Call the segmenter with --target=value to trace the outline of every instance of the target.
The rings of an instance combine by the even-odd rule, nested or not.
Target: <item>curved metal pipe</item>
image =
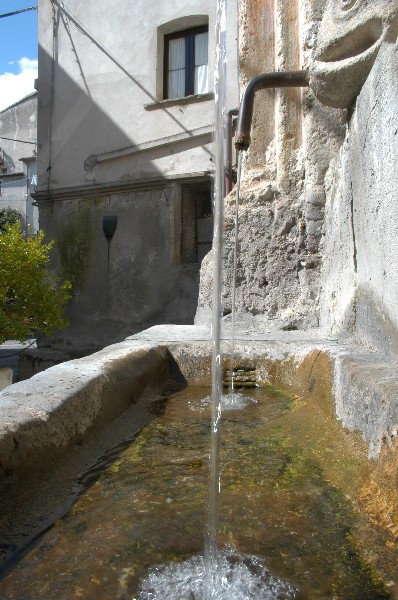
[[[237,127],[235,137],[235,147],[239,150],[247,150],[251,142],[251,135],[250,135],[255,93],[260,89],[273,88],[307,87],[309,84],[309,71],[304,70],[300,71],[285,71],[266,73],[261,74],[251,79],[247,85],[243,94],[239,112]]]
[[[232,125],[233,117],[238,115],[239,112],[238,109],[230,109],[227,114],[226,136],[227,140],[226,148],[225,161],[225,194],[228,195],[232,189],[233,185],[232,184]]]

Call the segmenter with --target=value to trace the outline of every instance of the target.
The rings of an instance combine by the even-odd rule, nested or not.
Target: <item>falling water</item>
[[[229,392],[222,397],[222,408],[230,410],[238,409],[247,406],[249,399],[245,396],[235,390],[236,365],[235,346],[236,303],[237,266],[239,227],[239,211],[240,191],[242,164],[243,153],[241,150],[238,155],[236,192],[235,198],[234,233],[233,271],[232,284],[232,310],[231,333],[230,360],[230,373],[231,375],[230,384]]]
[[[231,381],[231,390],[234,391],[234,384],[235,372],[234,368],[235,360],[235,327],[236,305],[236,292],[237,270],[238,241],[239,225],[239,210],[240,190],[240,186],[242,163],[242,151],[240,151],[238,155],[237,176],[235,203],[235,216],[234,239],[234,251],[233,268],[232,291],[232,316],[231,339],[231,357],[230,361]]]
[[[244,600],[251,599],[276,600],[293,598],[296,592],[287,584],[273,577],[257,557],[243,556],[233,551],[227,552],[218,548],[218,523],[221,486],[220,477],[221,414],[223,405],[222,390],[221,349],[222,287],[222,268],[225,184],[224,158],[226,138],[225,99],[226,77],[226,9],[227,0],[217,0],[216,27],[216,54],[214,80],[215,120],[214,146],[215,150],[213,251],[214,267],[213,276],[212,341],[212,383],[211,406],[210,469],[208,493],[208,514],[204,556],[197,556],[183,563],[158,567],[143,583],[139,597],[142,600],[170,598],[193,600]],[[237,182],[233,298],[233,323],[232,342],[234,346],[235,296],[237,261],[239,189],[241,181]],[[241,156],[239,156],[238,167],[238,179],[240,180]]]
[[[212,598],[214,588],[212,564],[215,560],[217,549],[219,502],[220,488],[220,441],[222,376],[221,371],[221,346],[222,286],[222,258],[224,215],[225,176],[224,167],[225,120],[224,116],[225,104],[226,63],[226,0],[217,0],[216,27],[216,57],[214,77],[215,111],[215,166],[213,255],[214,259],[212,328],[212,391],[209,495],[207,534],[205,549],[205,560],[207,567],[208,580],[207,584],[208,592],[208,598]]]

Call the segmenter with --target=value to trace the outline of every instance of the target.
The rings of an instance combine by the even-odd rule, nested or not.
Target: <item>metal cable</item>
[[[13,12],[2,14],[1,13],[0,18],[7,17],[19,14],[25,12],[33,10],[37,10],[37,6],[33,6],[31,7],[30,7],[18,10]]]
[[[12,357],[16,355],[20,354],[20,352],[27,349],[37,342],[35,340],[32,342],[27,346],[25,346],[21,348],[17,351],[7,355],[4,355],[4,356],[0,354],[0,361],[4,359]]]

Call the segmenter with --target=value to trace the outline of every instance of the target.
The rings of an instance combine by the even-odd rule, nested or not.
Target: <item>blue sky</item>
[[[33,82],[37,75],[37,11],[35,10],[4,18],[0,18],[0,111],[30,93],[34,91]],[[37,5],[37,0],[0,0],[0,15]]]

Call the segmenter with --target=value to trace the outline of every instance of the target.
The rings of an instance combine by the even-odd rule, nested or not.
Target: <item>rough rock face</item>
[[[252,126],[253,133],[251,146],[244,160],[239,213],[238,260],[236,303],[237,318],[244,327],[253,318],[257,327],[292,329],[312,328],[318,325],[318,306],[321,258],[320,249],[324,222],[325,190],[325,178],[331,161],[338,152],[344,136],[345,112],[323,107],[310,90],[265,90],[257,93]],[[267,57],[262,63],[258,55],[258,37],[248,30],[247,20],[242,21],[241,60],[241,76],[243,83],[265,70],[297,70],[307,67],[311,63],[316,45],[316,34],[322,14],[323,2],[287,2],[280,0],[259,7],[257,3],[246,0],[240,12],[266,27],[262,47],[269,45]],[[232,308],[231,286],[233,274],[234,226],[234,190],[226,200],[225,215],[224,314],[228,315]],[[195,322],[200,323],[208,320],[211,302],[212,258],[210,253],[202,263],[198,309]],[[275,12],[274,29],[270,32],[270,19],[265,19],[265,9]],[[276,57],[273,65],[269,64],[269,55]],[[253,60],[258,66],[257,73],[253,67]],[[300,30],[299,20],[305,23]]]
[[[317,314],[308,309],[315,300],[317,292],[317,283],[314,278],[318,264],[318,255],[309,253],[306,247],[306,228],[301,199],[303,180],[298,177],[296,194],[286,195],[280,192],[274,182],[250,180],[246,178],[242,186],[239,219],[238,252],[235,305],[239,320],[244,323],[249,317],[259,317],[258,321],[268,322],[272,320],[276,326],[286,329],[296,329],[317,326]],[[232,312],[232,298],[231,289],[233,274],[235,235],[234,224],[235,200],[232,194],[227,201],[225,213],[224,280],[223,300],[225,316]],[[205,309],[211,299],[212,267],[211,252],[202,263],[198,316],[203,318],[206,313]],[[312,204],[314,214],[318,206]]]
[[[289,2],[290,30],[280,19],[286,16],[287,2],[275,0],[276,12],[274,39],[276,53],[275,70],[297,68],[286,46],[286,40],[302,31],[302,61],[297,67],[310,67],[310,89],[293,96],[280,91],[274,92],[274,118],[266,130],[268,142],[261,166],[255,139],[245,160],[239,223],[239,248],[236,302],[238,317],[245,325],[250,317],[259,327],[291,329],[320,326],[326,334],[354,337],[358,343],[394,356],[398,353],[398,311],[397,307],[398,281],[396,262],[398,247],[397,221],[398,125],[396,90],[398,86],[398,0],[340,0]],[[230,312],[234,237],[233,228],[233,198],[226,200],[224,313]],[[211,256],[203,262],[197,321],[204,320],[211,298]],[[246,38],[243,49],[243,70],[249,46]],[[257,110],[267,108],[259,94]],[[301,7],[301,29],[297,20],[297,6]],[[255,117],[252,125],[256,128],[259,117]],[[270,101],[270,92],[266,92],[266,101]]]
[[[396,41],[398,30],[398,3],[393,0],[339,0],[328,0],[319,31],[315,59],[312,64],[312,86],[319,99],[328,105],[341,108],[347,108],[359,93],[369,74],[383,44]]]

